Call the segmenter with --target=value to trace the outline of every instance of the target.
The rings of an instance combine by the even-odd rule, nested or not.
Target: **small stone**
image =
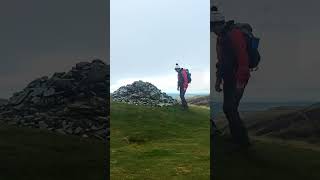
[[[48,126],[44,121],[40,121],[39,123],[39,127],[40,129],[44,129],[48,128]]]
[[[69,128],[65,131],[69,134],[73,134],[73,130],[70,128]]]
[[[88,135],[84,134],[81,136],[84,138],[88,138]]]
[[[93,125],[91,128],[91,130],[96,130],[100,128],[97,128],[97,127]]]
[[[62,129],[56,129],[55,131],[61,134],[66,134],[64,130]]]
[[[79,134],[82,130],[82,128],[81,127],[77,127],[74,131],[75,134]]]

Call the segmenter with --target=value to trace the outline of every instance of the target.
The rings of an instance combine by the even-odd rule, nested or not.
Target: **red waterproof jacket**
[[[178,85],[179,87],[184,89],[185,91],[188,87],[188,79],[186,70],[182,68],[181,72],[178,73]]]
[[[216,65],[217,69],[217,78],[221,78],[225,80],[235,79],[238,83],[243,84],[247,83],[248,79],[250,78],[249,59],[247,51],[247,45],[244,34],[237,28],[232,28],[232,29],[224,33],[220,36],[218,38],[216,46],[217,50],[218,62]],[[230,28],[229,26],[225,28]]]

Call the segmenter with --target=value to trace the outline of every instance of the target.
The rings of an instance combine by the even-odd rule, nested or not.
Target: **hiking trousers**
[[[240,145],[248,145],[249,143],[249,139],[246,127],[245,127],[243,122],[238,111],[239,104],[244,92],[245,88],[239,89],[236,88],[236,82],[234,81],[224,81],[223,87],[224,101],[223,106],[223,110],[227,119],[229,123],[229,127],[232,138],[234,142]]]
[[[187,102],[185,98],[186,89],[185,91],[183,87],[182,89],[180,86],[180,97],[183,109],[184,108],[188,108]]]

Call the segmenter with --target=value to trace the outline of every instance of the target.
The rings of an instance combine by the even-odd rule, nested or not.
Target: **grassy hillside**
[[[37,129],[21,128],[7,126],[0,124],[0,179],[9,180],[25,179],[26,180],[68,180],[72,179],[87,180],[100,180],[104,178],[105,154],[105,144],[101,141],[93,139],[88,139],[72,136],[68,136],[51,133],[47,131]]]
[[[209,179],[210,167],[210,155],[209,110],[197,107],[191,107],[188,111],[184,111],[179,107],[164,107],[160,108],[111,103],[111,179],[135,179],[139,180],[144,179],[190,179],[205,180]]]
[[[214,174],[216,180],[252,179],[267,180],[273,179],[278,180],[290,179],[291,180],[316,180],[320,179],[319,166],[320,168],[320,150],[315,150],[307,149],[303,147],[276,142],[268,141],[261,139],[254,141],[254,146],[247,152],[233,152],[229,150],[226,139],[222,137],[217,137],[214,146],[215,150],[215,165]]]

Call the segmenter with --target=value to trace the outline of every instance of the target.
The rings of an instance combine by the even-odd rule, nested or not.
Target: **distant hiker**
[[[188,83],[192,82],[191,81],[191,75],[188,70],[189,69],[179,68],[181,67],[177,64],[176,63],[175,69],[178,74],[178,83],[177,90],[180,91],[180,97],[182,105],[183,108],[187,109],[188,107],[187,100],[186,102],[185,95],[186,91],[188,87]]]
[[[224,99],[223,100],[223,110],[229,123],[230,132],[235,143],[241,146],[249,146],[250,144],[246,127],[240,117],[238,110],[239,104],[244,92],[246,86],[250,77],[250,69],[256,68],[260,60],[260,56],[257,50],[257,41],[254,48],[252,43],[248,44],[248,40],[255,40],[251,33],[252,30],[249,24],[236,24],[232,21],[225,22],[225,17],[219,12],[217,7],[213,6],[211,9],[211,14],[210,31],[217,35],[216,49],[218,62],[216,64],[217,71],[216,76],[215,91],[220,92],[223,90]],[[220,88],[223,83],[223,89]]]

